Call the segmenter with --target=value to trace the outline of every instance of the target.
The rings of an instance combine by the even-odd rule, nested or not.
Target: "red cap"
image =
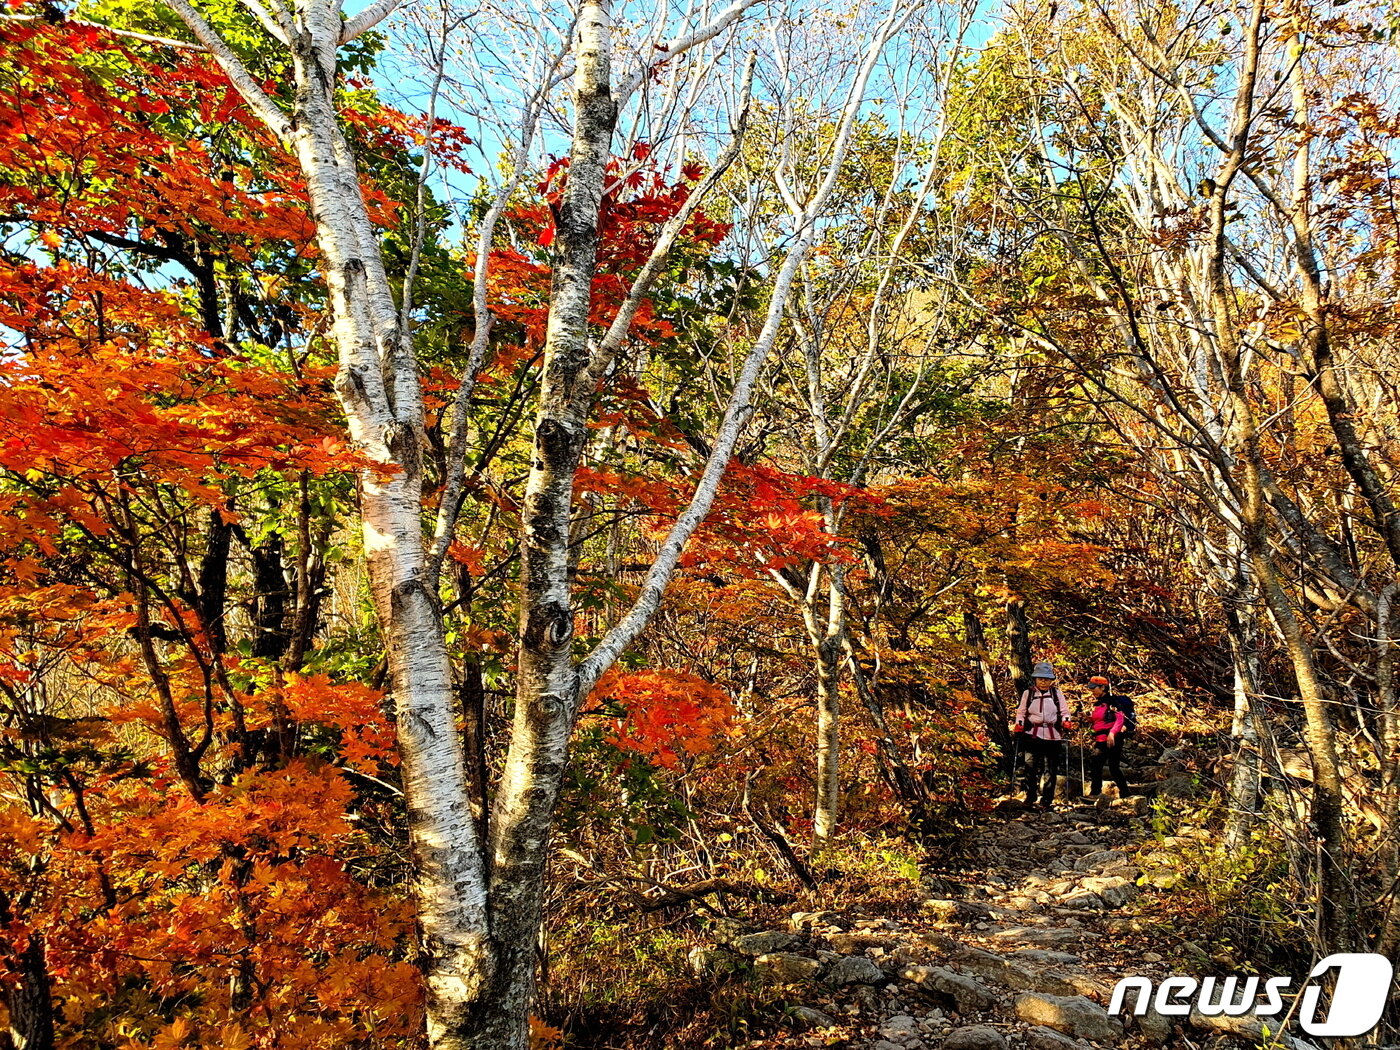
[[[1097,675],[1090,678],[1089,681],[1091,685],[1102,685],[1107,686],[1110,684],[1108,678],[1100,675]]]

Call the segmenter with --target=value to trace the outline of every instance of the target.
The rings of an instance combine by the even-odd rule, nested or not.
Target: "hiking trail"
[[[1155,868],[1146,796],[1062,800],[1049,812],[1030,809],[1014,797],[1002,798],[969,837],[966,862],[952,878],[932,874],[924,881],[938,895],[921,902],[912,921],[870,916],[857,909],[791,913],[786,930],[718,930],[714,945],[694,949],[690,962],[700,972],[720,973],[737,964],[749,964],[762,980],[789,986],[803,1004],[790,1007],[786,1034],[746,1045],[770,1047],[845,1047],[855,1050],[1081,1050],[1095,1047],[1212,1050],[1257,1046],[1267,1034],[1254,1017],[1163,1016],[1154,1009],[1135,1015],[1135,993],[1119,1017],[1107,1014],[1114,986],[1125,975],[1144,975],[1156,982],[1176,972],[1160,953],[1124,944],[1122,935],[1139,929],[1126,907],[1145,889],[1170,879],[1169,855]],[[1276,1044],[1288,1050],[1313,1050],[1313,1044],[1287,1034]]]

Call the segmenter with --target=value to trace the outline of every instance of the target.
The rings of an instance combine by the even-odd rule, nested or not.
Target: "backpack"
[[[1051,724],[1056,732],[1062,732],[1064,720],[1061,701],[1065,700],[1064,696],[1057,684],[1050,689],[1051,700],[1054,704],[1056,714],[1055,721]],[[1035,691],[1032,687],[1023,692],[1023,698],[1028,704],[1026,719],[1028,727],[1030,722],[1029,700]],[[1063,706],[1068,706],[1066,701]]]
[[[1131,736],[1135,734],[1137,727],[1137,719],[1135,703],[1130,697],[1123,695],[1116,695],[1109,698],[1111,703],[1124,714],[1124,724],[1121,733],[1125,736]]]

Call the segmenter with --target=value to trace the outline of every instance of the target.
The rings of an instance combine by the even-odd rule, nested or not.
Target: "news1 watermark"
[[[1370,953],[1335,953],[1324,958],[1310,971],[1297,1005],[1297,1022],[1309,1036],[1350,1037],[1367,1034],[1376,1026],[1386,1006],[1393,977],[1393,965],[1386,956]],[[1123,1013],[1128,992],[1137,991],[1133,1014],[1144,1015],[1150,1007],[1163,1016],[1188,1016],[1194,1011],[1206,1016],[1238,1016],[1273,1017],[1283,1012],[1296,980],[1290,977],[1206,977],[1170,976],[1155,984],[1145,976],[1128,976],[1117,982],[1108,1009],[1110,1016]],[[1331,971],[1336,971],[1325,1016],[1318,1017],[1320,999],[1324,992],[1323,978]]]

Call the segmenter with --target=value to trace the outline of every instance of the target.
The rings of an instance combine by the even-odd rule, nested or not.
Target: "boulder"
[[[1020,1020],[1054,1029],[1072,1036],[1102,1042],[1109,1042],[1121,1039],[1123,1032],[1122,1025],[1109,1017],[1104,1008],[1081,996],[1056,996],[1039,993],[1025,993],[1017,997],[1015,1004],[1016,1015]]]
[[[772,983],[795,983],[813,979],[821,971],[822,965],[817,959],[789,952],[776,952],[759,956],[754,961],[755,970],[763,978]]]
[[[975,1025],[957,1028],[947,1036],[942,1044],[942,1050],[1004,1050],[1006,1043],[1001,1034],[994,1028],[984,1025]]]
[[[1269,1046],[1277,1045],[1289,1050],[1319,1050],[1314,1044],[1301,1038],[1278,1032],[1278,1022],[1276,1018],[1260,1018],[1253,1016],[1204,1015],[1194,1007],[1189,1016],[1190,1025],[1198,1029],[1233,1035],[1254,1043],[1264,1043],[1270,1039]]]
[[[1082,960],[1081,956],[1070,953],[1043,949],[1027,948],[1016,950],[1013,954],[1017,957],[1039,963],[1061,965],[1078,965]]]
[[[1120,907],[1137,894],[1138,890],[1134,883],[1126,878],[1115,876],[1090,876],[1080,881],[1084,889],[1095,894],[1111,907]]]
[[[880,1037],[898,1042],[918,1037],[920,1033],[918,1023],[915,1018],[907,1014],[898,1014],[884,1021],[877,1030]]]
[[[944,967],[934,966],[908,966],[899,971],[898,976],[903,980],[913,983],[922,991],[938,993],[952,998],[961,1013],[986,1008],[996,1002],[996,996],[992,991],[975,979],[958,974]]]
[[[1108,868],[1118,864],[1127,863],[1127,855],[1117,850],[1101,850],[1081,856],[1074,865],[1076,871],[1087,871]]]
[[[1157,1012],[1154,1007],[1149,1007],[1143,1015],[1131,1014],[1127,1015],[1129,1027],[1136,1029],[1146,1043],[1151,1046],[1165,1046],[1172,1035],[1173,1023],[1172,1019]]]
[[[889,944],[891,939],[889,934],[869,931],[827,934],[825,938],[836,952],[846,955],[855,955],[871,947],[883,947]]]
[[[1074,1039],[1052,1029],[1041,1026],[1033,1026],[1026,1034],[1025,1046],[1030,1050],[1079,1050],[1080,1044]]]
[[[991,916],[991,910],[987,906],[965,901],[935,898],[923,902],[919,908],[920,913],[938,922],[948,923],[955,922],[965,922]]]
[[[871,960],[863,956],[847,956],[830,965],[825,980],[829,983],[837,986],[854,985],[872,985],[884,982],[886,977],[883,971]]]
[[[1094,935],[1081,930],[1052,927],[1011,927],[991,935],[998,941],[1009,941],[1042,946],[1052,946],[1073,943]]]
[[[791,1017],[795,1026],[804,1030],[830,1028],[838,1022],[832,1016],[818,1009],[808,1006],[800,1005],[792,1008]]]
[[[1062,902],[1063,907],[1081,911],[1104,911],[1108,906],[1106,901],[1096,893],[1086,889],[1081,889],[1071,895],[1065,897]]]
[[[935,967],[930,984],[935,990],[953,998],[959,1011],[963,1013],[987,1008],[996,1002],[996,995],[988,988],[974,978],[961,975],[942,967]]]
[[[839,913],[832,911],[804,912],[800,911],[792,913],[789,919],[789,925],[794,931],[801,932],[823,927],[834,927],[838,929],[846,929],[850,923]]]
[[[758,933],[744,934],[732,938],[729,942],[729,946],[738,953],[750,956],[757,956],[789,950],[799,943],[799,938],[792,934],[779,931],[763,931]]]

